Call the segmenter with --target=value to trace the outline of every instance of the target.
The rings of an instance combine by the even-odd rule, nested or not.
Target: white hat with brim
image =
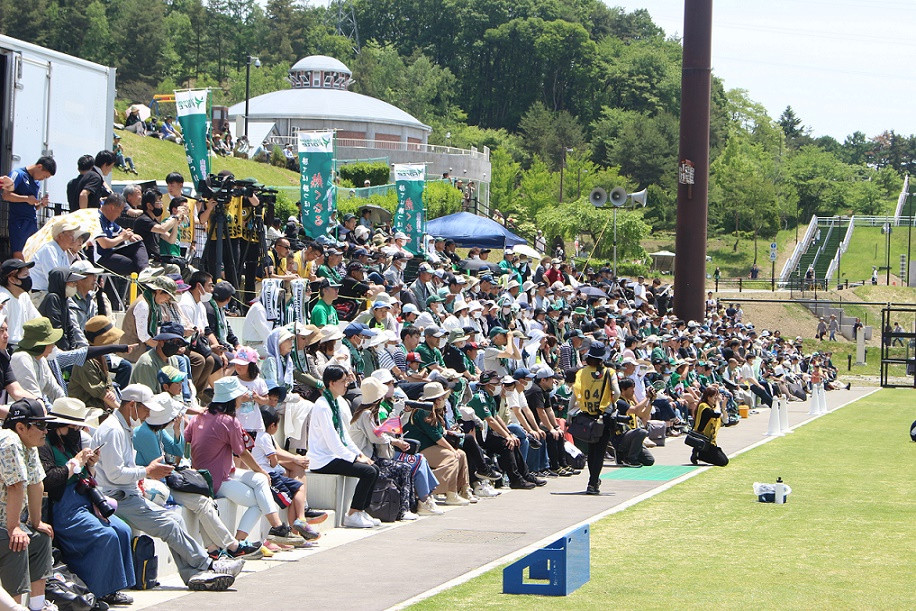
[[[49,418],[48,422],[79,426],[84,426],[91,411],[84,402],[78,399],[70,397],[61,397],[54,401],[48,413]]]
[[[180,415],[181,411],[175,404],[168,393],[163,392],[155,395],[153,400],[162,405],[163,409],[157,412],[152,412],[146,420],[147,425],[158,426],[167,424]]]
[[[434,400],[446,395],[450,392],[442,387],[442,385],[438,382],[431,382],[424,385],[421,400],[426,401]]]
[[[362,398],[362,405],[370,405],[379,401],[384,398],[388,390],[385,384],[373,377],[368,377],[362,380],[360,387]]]

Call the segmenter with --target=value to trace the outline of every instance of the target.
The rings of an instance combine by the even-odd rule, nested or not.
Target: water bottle
[[[778,477],[775,486],[775,504],[784,504],[786,495],[786,488],[781,477]]]

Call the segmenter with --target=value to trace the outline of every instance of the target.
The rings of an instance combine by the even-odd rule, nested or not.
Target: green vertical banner
[[[394,229],[406,233],[408,241],[405,247],[416,255],[423,251],[423,239],[426,229],[426,216],[423,195],[425,184],[425,165],[419,164],[395,164],[393,168],[398,200],[398,204],[394,219]]]
[[[208,102],[209,90],[191,90],[175,91],[175,100],[178,120],[181,127],[188,164],[195,189],[200,181],[206,179],[210,172],[210,161],[208,147],[211,125],[208,112],[209,106]]]
[[[300,165],[300,191],[302,207],[302,225],[307,235],[312,238],[316,238],[327,233],[331,215],[336,209],[334,177],[334,132],[329,131],[321,132],[299,132],[298,152]]]

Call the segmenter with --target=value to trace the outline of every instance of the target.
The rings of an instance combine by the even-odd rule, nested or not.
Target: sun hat
[[[126,402],[135,401],[145,406],[152,412],[157,412],[165,409],[159,402],[153,401],[154,393],[150,388],[143,384],[135,383],[127,386],[121,390],[121,402]]]
[[[604,359],[606,355],[606,348],[604,344],[599,342],[593,342],[590,346],[587,354],[587,358]]]
[[[426,401],[434,400],[446,395],[451,391],[445,390],[439,382],[431,382],[424,385],[421,400]]]
[[[260,360],[256,351],[250,347],[242,346],[236,352],[233,358],[229,362],[232,364],[245,365],[253,363],[257,364]]]
[[[108,317],[103,315],[98,315],[89,319],[86,323],[84,329],[85,336],[90,345],[95,346],[101,346],[115,344],[124,334],[123,330],[114,326]]]
[[[295,338],[294,334],[286,327],[280,327],[280,328],[277,334],[277,344],[279,345],[286,341]]]
[[[84,425],[92,410],[86,407],[85,403],[77,398],[69,397],[60,397],[54,401],[48,412],[49,422],[80,426]]]
[[[212,401],[215,403],[223,403],[231,401],[249,392],[241,382],[237,376],[229,376],[216,380],[213,385],[214,393]]]
[[[469,337],[470,336],[466,335],[462,329],[454,329],[449,332],[448,341],[449,344],[453,344],[457,342],[468,341]]]
[[[175,367],[170,365],[166,365],[157,372],[157,380],[160,385],[181,382],[187,378],[187,374]]]
[[[388,390],[384,383],[373,377],[366,377],[361,383],[360,388],[362,396],[362,405],[370,405],[379,401],[384,398]]]
[[[143,284],[152,291],[159,290],[164,291],[174,299],[177,295],[178,291],[178,287],[176,282],[166,276],[160,276],[162,275],[149,278]]]
[[[377,369],[371,373],[371,377],[377,380],[383,384],[386,384],[395,381],[394,377],[390,370],[391,369]]]
[[[342,339],[344,336],[340,329],[335,325],[328,325],[321,328],[321,333],[317,341],[322,343],[329,341],[334,341]]]
[[[147,425],[158,426],[167,424],[173,420],[181,414],[181,409],[171,397],[168,393],[163,392],[153,396],[152,401],[160,405],[162,409],[158,411],[152,411],[150,415],[146,420]]]
[[[55,343],[60,340],[63,335],[63,330],[54,328],[50,320],[45,317],[37,317],[23,324],[23,336],[18,346],[23,349],[29,349],[38,346],[47,346]]]
[[[57,238],[62,233],[69,231],[74,231],[79,230],[80,224],[72,219],[62,218],[55,223],[54,223],[51,230],[52,238]]]

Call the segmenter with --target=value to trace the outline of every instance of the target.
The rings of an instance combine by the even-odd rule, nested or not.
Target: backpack
[[[564,445],[564,449],[567,455],[569,463],[574,469],[585,469],[587,460],[585,454],[573,443],[566,441]]]
[[[665,421],[651,420],[647,424],[648,438],[658,446],[663,447],[666,441],[666,433],[667,427]]]
[[[97,601],[95,595],[91,592],[83,581],[64,564],[60,563],[53,567],[51,576],[46,579],[45,594],[48,600],[56,604],[60,611],[89,611],[96,607]]]
[[[136,582],[131,589],[140,590],[152,589],[160,585],[157,580],[158,574],[158,559],[155,553],[155,547],[153,539],[147,535],[139,535],[133,539],[132,543],[133,559]]]
[[[381,474],[376,483],[371,496],[369,505],[366,510],[369,515],[384,522],[392,522],[396,521],[400,512],[400,491],[391,479]]]

